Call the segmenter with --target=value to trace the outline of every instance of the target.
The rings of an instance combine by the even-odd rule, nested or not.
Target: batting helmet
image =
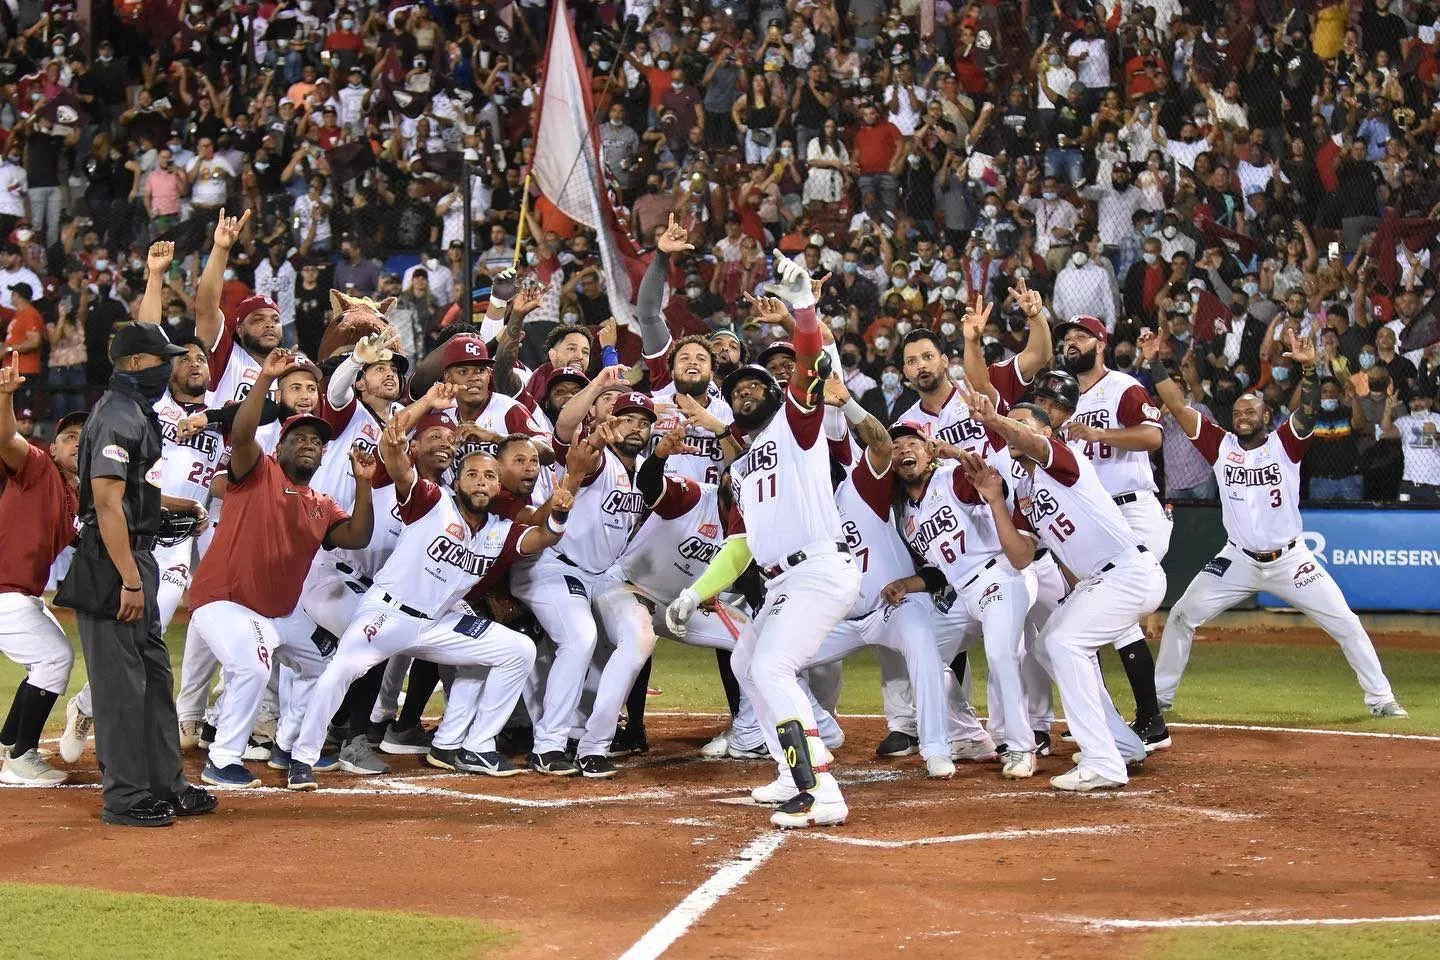
[[[747,379],[759,381],[764,384],[767,396],[777,407],[782,402],[781,389],[775,377],[762,366],[751,364],[742,366],[731,372],[722,383],[722,394],[728,405],[732,402],[733,391],[740,382]]]
[[[1056,369],[1045,372],[1037,378],[1033,391],[1034,397],[1045,397],[1063,405],[1072,410],[1077,408],[1080,391],[1078,383],[1073,375],[1063,370]]]

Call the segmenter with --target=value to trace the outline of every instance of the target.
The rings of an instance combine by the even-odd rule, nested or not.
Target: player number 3
[[[1278,508],[1282,506],[1282,498],[1280,489],[1277,487],[1270,490],[1270,500],[1272,508]]]

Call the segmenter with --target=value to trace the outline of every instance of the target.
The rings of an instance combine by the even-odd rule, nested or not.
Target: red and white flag
[[[589,74],[584,66],[575,30],[565,0],[557,0],[553,11],[536,124],[536,137],[532,172],[541,191],[562,213],[596,232],[612,315],[623,325],[635,327],[634,298],[647,264],[631,237],[625,213],[618,200],[618,192],[608,180],[601,159],[599,135],[594,123],[595,109],[591,98]]]

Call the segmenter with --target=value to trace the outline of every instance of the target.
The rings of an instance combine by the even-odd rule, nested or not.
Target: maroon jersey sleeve
[[[839,439],[826,438],[831,459],[843,466],[849,466],[852,462],[852,449],[849,434]]]
[[[1293,462],[1299,463],[1303,460],[1312,440],[1313,432],[1301,438],[1293,428],[1293,415],[1276,431],[1287,454]]]
[[[1018,505],[1012,509],[1011,514],[1012,521],[1018,532],[1034,536],[1035,530],[1028,519]]]
[[[1121,427],[1131,427],[1144,424],[1160,428],[1159,411],[1150,401],[1150,395],[1141,385],[1135,384],[1126,389],[1120,399],[1117,409],[1117,418]]]
[[[682,516],[694,507],[701,499],[702,490],[699,484],[687,478],[674,475],[665,475],[662,493],[652,507],[653,511],[664,519],[674,519]]]
[[[527,504],[524,503],[507,490],[501,490],[490,502],[489,507],[490,511],[505,518],[513,521]]]
[[[1213,465],[1218,459],[1221,445],[1226,435],[1225,431],[1209,419],[1199,414],[1199,429],[1197,435],[1189,438],[1196,448],[1209,463]]]
[[[957,466],[951,470],[951,480],[953,491],[957,498],[963,502],[971,504],[978,504],[983,503],[983,499],[962,469]]]
[[[726,532],[728,537],[733,536],[744,535],[747,533],[744,522],[743,514],[737,505],[732,505],[728,514]]]
[[[27,444],[26,459],[18,472],[11,472],[8,466],[0,465],[7,476],[21,489],[31,489],[43,481],[52,469],[56,469],[48,453],[32,444]]]
[[[652,392],[667,386],[671,381],[671,376],[668,356],[673,344],[673,338],[669,338],[662,349],[655,356],[641,355],[648,372],[650,388]]]
[[[1047,440],[1049,456],[1042,466],[1053,478],[1066,486],[1071,486],[1079,480],[1080,467],[1072,450],[1066,444],[1053,438]]]
[[[504,417],[504,421],[507,433],[514,434],[524,434],[530,436],[535,436],[543,433],[530,421],[529,410],[522,404],[517,404],[509,408]]]
[[[823,423],[823,405],[818,403],[812,407],[806,407],[794,392],[796,381],[792,381],[784,396],[784,413],[793,434],[801,447],[808,450],[816,443],[820,436]]]
[[[411,490],[408,499],[402,502],[397,498],[398,511],[401,521],[408,525],[416,522],[425,516],[440,502],[442,495],[441,487],[431,481],[420,477]]]
[[[209,388],[215,389],[226,370],[235,345],[235,340],[234,336],[235,326],[229,319],[222,317],[219,336],[209,351],[208,361],[210,377]]]
[[[1022,377],[1018,365],[1018,357],[1012,357],[1004,361],[989,365],[987,372],[991,385],[997,392],[1005,408],[1010,407],[1019,402],[1029,385]]]
[[[358,409],[358,401],[352,390],[351,399],[345,406],[339,409],[332,407],[322,387],[321,394],[321,401],[317,413],[332,429],[333,433],[337,436],[347,427]]]
[[[880,475],[875,474],[868,456],[862,454],[858,462],[851,470],[850,476],[853,486],[864,502],[883,520],[889,518],[892,505],[893,488],[893,469],[888,469]]]

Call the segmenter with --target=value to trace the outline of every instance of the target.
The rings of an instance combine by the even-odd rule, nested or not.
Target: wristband
[[[143,592],[143,585],[133,587],[122,584],[121,590],[129,592]]]
[[[546,522],[547,529],[552,533],[558,535],[562,535],[566,528],[566,524],[562,521],[558,522],[553,514]]]
[[[846,420],[852,425],[858,425],[866,419],[869,415],[867,411],[851,396],[844,405],[840,408]]]
[[[1151,375],[1159,381],[1168,380],[1172,378],[1172,374],[1165,366],[1163,361],[1158,355],[1150,362],[1149,369]]]
[[[566,523],[568,519],[569,511],[554,510],[550,515],[551,520],[552,519],[563,527]]]
[[[926,592],[934,593],[944,590],[948,583],[944,573],[937,568],[927,566],[922,568],[917,572],[924,583]]]

